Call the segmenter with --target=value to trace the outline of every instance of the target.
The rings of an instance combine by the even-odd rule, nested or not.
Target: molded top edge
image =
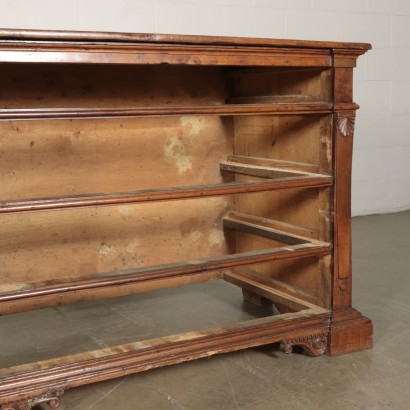
[[[365,51],[371,49],[371,44],[367,43],[338,42],[330,41],[317,41],[282,39],[258,38],[215,36],[167,34],[107,32],[46,30],[12,29],[0,29],[0,41],[47,41],[64,43],[65,42],[87,42],[91,43],[100,42],[110,42],[174,44],[199,45],[251,46],[268,47],[292,47],[305,48],[338,49],[360,50]]]

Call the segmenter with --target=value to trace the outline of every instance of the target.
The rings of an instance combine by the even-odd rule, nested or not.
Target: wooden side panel
[[[294,287],[302,290],[304,295],[307,295],[315,299],[316,303],[320,306],[324,306],[326,297],[324,278],[320,277],[319,272],[319,257],[309,257],[311,258],[295,259],[284,261],[277,261],[273,263],[268,263],[253,265],[249,268],[256,272],[262,274],[266,277],[278,280]],[[237,233],[237,248],[243,250],[254,250],[263,249],[270,246],[277,246],[272,240],[261,238],[256,238],[244,233]]]
[[[301,115],[265,116],[239,117],[234,119],[235,142],[235,155],[239,155],[295,161],[313,164],[319,164],[320,158],[320,139],[321,135],[326,135],[327,131],[328,116],[309,115],[303,116]]]
[[[331,118],[327,116],[286,116],[282,117],[243,117],[235,118],[235,154],[238,155],[294,161],[316,166],[319,172],[330,174],[332,165]],[[249,196],[236,196],[235,207],[237,211],[294,224],[308,229],[311,237],[331,242],[331,209],[329,203],[331,194],[329,189],[296,189],[287,191],[262,193]],[[319,305],[329,307],[331,302],[330,288],[331,284],[330,275],[331,257],[302,259],[252,266],[253,270],[301,289],[305,293],[314,298]],[[237,233],[237,246],[240,251],[257,248],[265,239],[257,239]],[[236,175],[236,181],[249,180],[250,176]]]
[[[282,101],[303,102],[320,102],[331,101],[332,82],[330,77],[331,73],[331,69],[314,68],[288,69],[278,68],[262,69],[247,69],[238,70],[236,75],[234,70],[231,75],[232,98],[232,102],[255,101],[267,99],[269,97],[274,101],[275,97]]]

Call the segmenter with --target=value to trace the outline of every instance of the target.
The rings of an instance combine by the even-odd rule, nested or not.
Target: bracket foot
[[[65,392],[61,390],[55,392],[42,394],[42,395],[31,398],[21,400],[13,402],[0,405],[0,410],[31,410],[35,406],[41,403],[47,403],[51,409],[56,409],[60,406],[61,402],[60,396]]]
[[[281,350],[287,354],[292,353],[294,346],[301,346],[304,350],[308,354],[315,357],[323,355],[325,353],[327,346],[327,337],[325,333],[318,334],[310,335],[294,338],[284,339],[281,344]]]

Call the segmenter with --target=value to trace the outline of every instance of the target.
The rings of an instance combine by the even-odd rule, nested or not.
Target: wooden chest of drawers
[[[105,298],[219,279],[241,287],[245,301],[259,305],[274,303],[278,313],[268,317],[82,353],[0,370],[0,409],[28,409],[44,401],[57,408],[63,391],[70,388],[166,365],[255,346],[280,342],[286,354],[297,344],[311,355],[337,355],[371,347],[372,323],[352,307],[350,196],[352,142],[357,105],[352,102],[352,77],[356,59],[370,48],[369,44],[143,34],[26,31],[0,30],[0,131],[1,157],[0,238],[0,314],[4,315],[80,301]]]

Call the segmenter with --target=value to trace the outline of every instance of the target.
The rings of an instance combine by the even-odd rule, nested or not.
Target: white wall
[[[176,1],[144,0],[0,0],[0,28],[21,28],[122,31],[247,36],[369,42],[373,43],[373,50],[360,59],[355,74],[355,100],[363,107],[358,113],[354,150],[352,210],[354,215],[410,209],[410,0],[182,0]]]

